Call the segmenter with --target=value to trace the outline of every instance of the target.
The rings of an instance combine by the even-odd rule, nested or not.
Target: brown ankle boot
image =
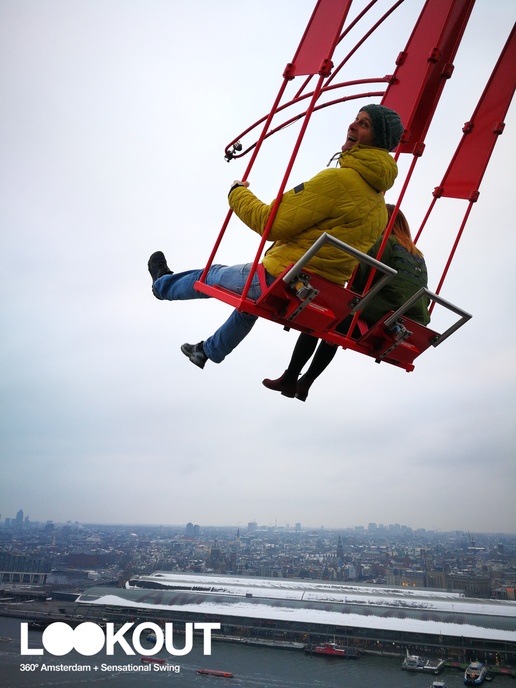
[[[293,376],[286,371],[285,371],[281,377],[275,380],[267,379],[262,380],[262,384],[267,388],[274,391],[279,391],[284,396],[291,398],[295,397],[297,384],[297,376]]]
[[[295,398],[304,402],[308,396],[309,390],[314,380],[309,380],[306,376],[302,376],[297,382],[296,389]]]

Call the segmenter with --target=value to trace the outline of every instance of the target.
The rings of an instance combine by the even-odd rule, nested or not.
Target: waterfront
[[[179,668],[178,672],[171,670],[149,669],[142,673],[138,656],[129,657],[118,648],[111,658],[100,652],[93,657],[84,657],[73,651],[64,657],[51,656],[20,656],[20,619],[0,618],[0,637],[11,637],[11,642],[0,642],[1,688],[35,688],[50,686],[69,688],[84,685],[111,688],[159,688],[164,684],[186,688],[209,688],[226,685],[245,688],[429,688],[434,676],[402,672],[400,658],[365,655],[358,660],[346,660],[308,655],[300,651],[254,647],[217,641],[213,643],[211,656],[204,657],[202,643],[197,639],[191,653],[184,657],[173,657],[171,665]],[[463,685],[462,672],[448,669],[439,677],[445,680],[448,688],[457,688]],[[203,667],[234,672],[234,679],[224,679],[196,674],[196,669]],[[29,631],[29,648],[41,647],[41,631]],[[496,681],[498,688],[515,686],[514,679],[497,676]],[[82,671],[52,671],[56,667],[74,667],[83,667]],[[124,671],[127,666],[133,667],[132,671]]]

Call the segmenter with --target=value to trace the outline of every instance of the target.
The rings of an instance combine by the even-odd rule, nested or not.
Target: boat
[[[277,639],[251,637],[240,637],[224,636],[224,642],[232,642],[250,645],[262,646],[286,649],[301,650],[305,649],[305,644],[301,642],[277,640]]]
[[[407,671],[431,673],[435,675],[439,674],[444,668],[446,660],[442,659],[426,659],[420,656],[409,654],[407,649],[407,653],[402,663],[401,669]]]
[[[215,676],[219,677],[230,678],[234,678],[234,673],[219,670],[211,669],[197,669],[198,674]]]
[[[434,681],[431,685],[431,687],[429,688],[447,688],[447,687],[444,681]]]
[[[152,657],[142,656],[140,659],[141,662],[144,663],[164,664],[168,663],[166,659]]]
[[[334,642],[327,642],[320,645],[310,645],[305,647],[305,651],[308,652],[329,656],[333,656],[350,659],[357,659],[360,655],[359,651],[351,647],[339,645]]]
[[[486,666],[483,662],[476,661],[469,664],[465,671],[464,678],[464,684],[469,685],[481,685],[485,681],[488,671]]]

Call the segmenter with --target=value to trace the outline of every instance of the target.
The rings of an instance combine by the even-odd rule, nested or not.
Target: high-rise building
[[[340,534],[338,538],[337,551],[337,558],[339,562],[342,562],[344,557],[342,541]]]

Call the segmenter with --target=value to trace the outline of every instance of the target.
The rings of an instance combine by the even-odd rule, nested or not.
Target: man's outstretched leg
[[[256,315],[240,312],[235,309],[229,318],[212,336],[197,344],[183,344],[181,350],[194,364],[202,369],[208,359],[219,364],[245,337],[249,333],[257,319]],[[153,280],[153,294],[160,300],[185,300],[211,297],[195,290],[194,285],[201,277],[204,270],[200,269],[176,273],[171,271],[162,252],[156,252],[150,257],[148,266]],[[205,284],[222,286],[236,293],[242,293],[251,269],[251,263],[232,266],[212,265],[208,271]],[[257,273],[253,278],[248,297],[254,300],[262,294]],[[274,277],[267,275],[267,282],[272,283]]]
[[[181,346],[182,353],[188,357],[191,362],[200,368],[204,368],[206,361],[209,360],[216,363],[221,363],[229,353],[231,353],[249,333],[257,320],[257,316],[246,313],[242,313],[235,309],[225,323],[209,338],[196,344],[192,344],[186,343]]]
[[[221,363],[241,342],[249,333],[257,320],[257,316],[234,309],[230,316],[222,326],[211,336],[202,343],[204,352],[208,359],[216,363]]]

